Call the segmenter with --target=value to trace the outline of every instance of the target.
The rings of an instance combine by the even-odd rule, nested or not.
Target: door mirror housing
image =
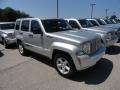
[[[42,34],[44,33],[40,30],[36,30],[38,29],[32,31],[34,35],[35,34]]]

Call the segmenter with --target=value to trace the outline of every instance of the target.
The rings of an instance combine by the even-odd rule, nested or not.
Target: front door
[[[37,53],[41,53],[39,54],[44,53],[44,47],[43,49],[44,45],[43,33],[39,23],[37,20],[32,20],[31,23],[30,28],[30,32],[28,36],[29,38],[29,45],[31,48],[30,49],[35,52]]]

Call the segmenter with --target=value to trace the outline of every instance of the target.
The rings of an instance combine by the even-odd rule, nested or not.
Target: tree
[[[25,18],[32,17],[30,15],[25,13],[18,10],[15,10],[9,7],[4,8],[6,9],[0,9],[0,21],[3,22],[12,22],[17,20],[15,19],[21,18]]]

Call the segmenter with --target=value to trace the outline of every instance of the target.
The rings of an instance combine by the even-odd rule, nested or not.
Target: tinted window
[[[112,19],[110,21],[113,23],[111,24],[116,24],[116,21]]]
[[[96,21],[92,20],[89,21],[95,26],[99,26]]]
[[[23,20],[21,26],[21,31],[29,31],[29,20]]]
[[[40,33],[38,34],[42,33],[42,31],[38,21],[32,20],[31,25],[31,32],[34,32],[32,33],[37,32]]]
[[[14,29],[15,24],[13,23],[9,23],[11,24],[0,24],[0,29],[5,30],[10,29]]]
[[[16,24],[16,30],[19,30],[20,26],[20,21],[17,21]]]
[[[98,19],[96,19],[100,25],[106,25],[102,20]]]
[[[108,24],[112,24],[113,23],[109,20],[107,19],[104,21]]]
[[[76,21],[70,20],[69,23],[72,27],[72,28],[76,28],[80,29],[80,28],[77,23]]]
[[[50,33],[55,32],[66,31],[71,30],[71,28],[69,24],[67,23],[68,22],[62,19],[49,19],[47,20],[42,20],[42,22],[46,32]]]

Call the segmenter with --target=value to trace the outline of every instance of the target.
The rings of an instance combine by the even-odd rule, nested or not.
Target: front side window
[[[38,21],[34,20],[32,20],[31,23],[31,32],[33,32],[35,34],[42,34],[42,31]]]
[[[21,26],[21,31],[29,31],[29,20],[23,20]]]
[[[1,30],[14,29],[15,24],[14,23],[10,23],[8,24],[0,24],[0,28]]]
[[[18,21],[17,20],[15,29],[18,30],[19,30],[20,26],[20,21]]]
[[[111,24],[116,24],[116,21],[112,19],[110,21],[113,23]]]
[[[66,23],[68,22],[62,19],[49,19],[47,20],[42,20],[42,23],[46,32],[51,33],[56,32],[67,31],[72,29],[68,23]]]
[[[97,22],[93,20],[90,20],[90,21],[93,25],[94,26],[99,26]]]
[[[102,20],[98,19],[96,19],[100,25],[106,25]]]
[[[105,22],[108,24],[112,24],[112,22],[111,21],[106,19]]]
[[[69,23],[72,27],[73,28],[75,28],[80,29],[80,28],[77,23],[76,21],[70,20]]]

